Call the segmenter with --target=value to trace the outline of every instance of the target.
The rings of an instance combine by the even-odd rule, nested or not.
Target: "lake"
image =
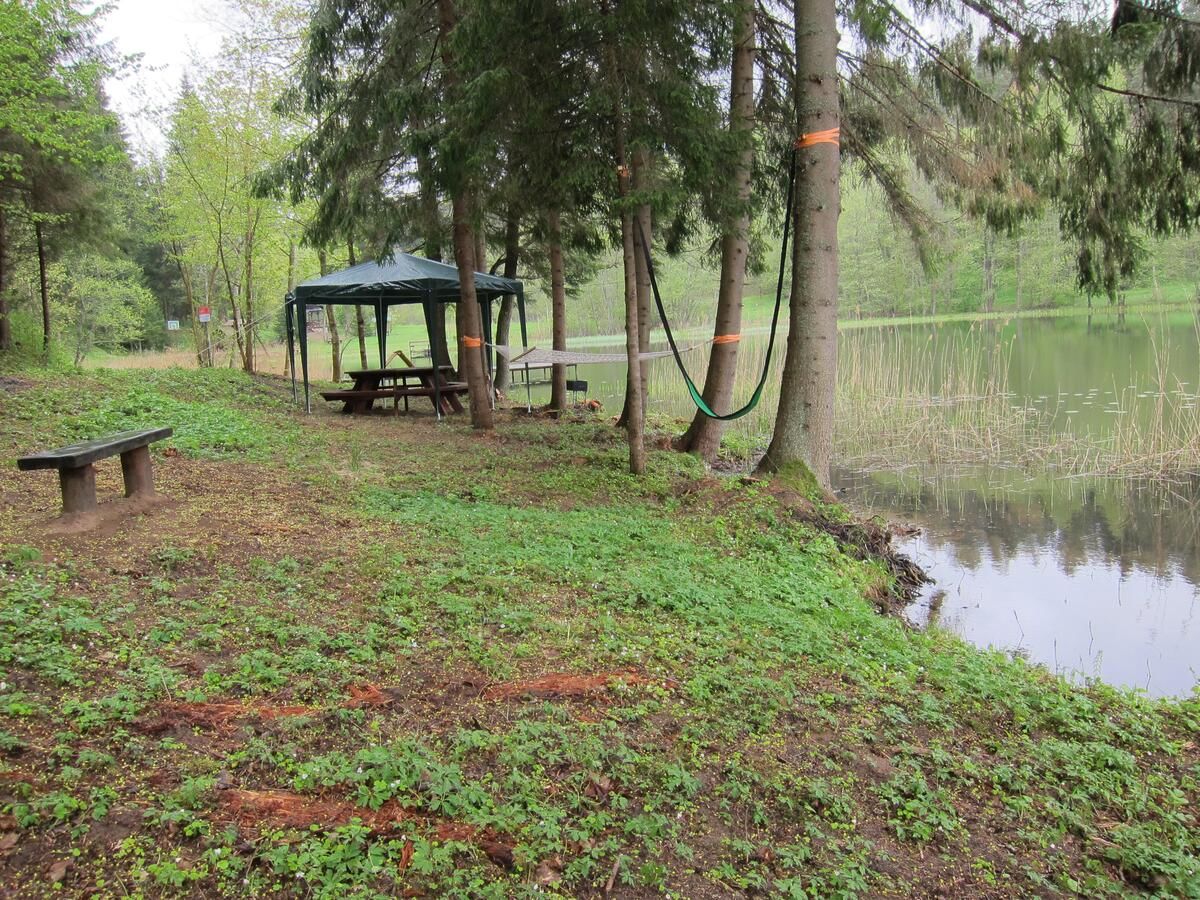
[[[1200,442],[1200,324],[1191,309],[1165,313],[1016,319],[1000,322],[846,328],[841,335],[836,488],[844,501],[861,512],[920,526],[921,534],[900,544],[936,581],[909,612],[914,623],[948,629],[973,642],[1018,654],[1076,679],[1097,678],[1159,696],[1188,694],[1200,677]],[[693,409],[672,360],[650,363],[649,413],[686,417]],[[620,411],[624,388],[624,365],[581,366],[579,374],[611,415]],[[749,447],[764,441],[774,414],[783,342],[762,407],[733,426],[734,439]],[[750,333],[741,343],[739,397],[748,394],[764,355],[765,335]],[[685,354],[697,383],[702,383],[706,350]],[[620,351],[620,345],[595,346],[599,352]]]

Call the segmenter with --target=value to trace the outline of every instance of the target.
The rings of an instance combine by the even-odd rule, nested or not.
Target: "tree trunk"
[[[742,146],[730,176],[729,195],[735,200],[722,237],[721,275],[714,338],[740,335],[746,265],[749,247],[751,179],[754,156],[753,136],[754,120],[755,6],[754,0],[738,0],[732,61],[729,130]],[[739,343],[734,340],[712,344],[703,395],[710,408],[719,413],[727,413],[731,409]],[[695,453],[709,463],[718,455],[725,423],[705,415],[697,410],[690,426],[678,443],[679,449]]]
[[[287,293],[289,297],[293,294],[295,286],[295,264],[296,260],[295,251],[295,241],[289,238],[287,277]],[[291,369],[290,354],[284,352],[284,367],[283,376],[286,380],[291,374]]]
[[[794,216],[793,270],[789,315],[789,332],[778,413],[771,442],[759,467],[762,471],[810,477],[827,489],[832,448],[837,357],[838,222],[839,210],[840,144],[820,142],[799,149]],[[809,134],[839,128],[839,94],[836,62],[838,35],[834,0],[796,0],[794,6],[796,49],[796,105],[798,133]]]
[[[43,350],[48,354],[50,349],[51,341],[51,323],[45,243],[42,222],[35,222],[34,226],[37,246],[39,274],[39,284],[43,325]]]
[[[561,239],[561,227],[560,214],[557,209],[551,209],[546,214],[548,252],[550,265],[552,310],[552,349],[566,351],[566,300],[564,263]],[[556,364],[552,366],[550,409],[561,412],[567,408],[566,365]]]
[[[198,367],[202,368],[208,366],[208,354],[201,326],[197,318],[197,307],[194,285],[189,267],[183,264],[181,253],[176,257],[177,266],[184,287],[185,297],[190,313],[190,323]]]
[[[1025,241],[1023,236],[1018,238],[1015,265],[1015,305],[1018,312],[1022,307],[1023,275],[1023,267],[1024,247]]]
[[[366,344],[366,329],[362,305],[355,305],[355,322],[360,361],[360,367],[366,369],[370,366]],[[348,264],[352,267],[357,264],[353,240],[349,238],[347,242],[348,256]]]
[[[442,241],[443,230],[436,188],[436,178],[431,158],[424,152],[417,152],[417,171],[421,194],[420,199],[422,214],[424,253],[427,259],[443,262]],[[434,347],[434,336],[430,335],[430,349],[431,365],[451,365],[446,322],[448,317],[448,304],[439,303],[435,314],[442,316],[441,341]]]
[[[982,259],[983,275],[983,288],[985,307],[985,312],[990,313],[994,311],[995,299],[995,286],[994,271],[995,265],[994,236],[991,231],[985,229],[983,241],[983,255]]]
[[[640,364],[639,319],[637,296],[637,274],[634,255],[633,214],[626,203],[630,190],[630,176],[627,159],[623,101],[618,99],[615,111],[615,155],[617,167],[617,183],[621,212],[627,364],[628,382],[640,382],[639,368]],[[630,472],[635,475],[644,474],[645,468],[643,398],[641,390],[627,390],[628,408],[625,426],[628,440]],[[613,83],[620,84],[620,73],[615,52],[610,47]]]
[[[8,262],[8,251],[6,221],[2,207],[0,207],[0,351],[10,351],[14,348],[9,313],[7,289],[10,276]]]
[[[257,210],[252,213],[248,204],[247,209],[247,228],[244,245],[245,249],[245,280],[243,291],[245,302],[243,325],[245,332],[245,347],[244,370],[252,375],[256,369],[254,337],[256,325],[254,315],[253,270],[253,257],[255,237],[260,214]]]
[[[481,319],[475,286],[476,261],[475,256],[476,245],[472,222],[472,197],[466,184],[460,183],[454,188],[452,203],[453,217],[452,228],[455,256],[460,283],[460,290],[456,314],[456,322],[459,341],[459,372],[465,374],[468,388],[472,426],[477,429],[490,430],[495,426],[491,405],[490,388],[484,368]],[[452,96],[459,91],[459,79],[450,40],[457,21],[457,15],[453,0],[438,0],[439,26],[442,59],[448,91]],[[466,179],[464,173],[458,173],[460,178]]]
[[[634,259],[637,291],[639,352],[648,352],[650,348],[652,294],[649,273],[641,243],[641,234],[645,235],[648,245],[653,244],[651,207],[647,204],[640,204],[634,214],[642,230],[634,229]],[[649,363],[644,360],[639,363],[639,380],[635,382],[631,379],[627,381],[626,394],[621,415],[618,420],[618,426],[627,425],[630,408],[630,386],[637,383],[642,399],[642,408],[644,416],[648,385]],[[640,148],[633,153],[632,184],[634,191],[640,192],[648,188],[647,182],[649,161],[648,154]]]
[[[457,305],[456,322],[459,345],[459,372],[464,374],[467,383],[472,426],[477,429],[490,430],[495,427],[482,351],[482,326],[474,280],[475,266],[474,252],[475,248],[473,231],[469,213],[470,202],[464,191],[457,191],[453,200],[453,237],[456,261],[460,282],[460,291]],[[446,4],[446,0],[439,0],[440,5]]]
[[[325,305],[326,323],[330,338],[332,362],[332,380],[336,383],[342,380],[341,358],[341,346],[338,325],[335,313],[336,307],[332,305]],[[328,263],[326,251],[322,248],[318,253],[320,276],[326,275]],[[298,327],[307,328],[307,322],[299,322]]]
[[[506,223],[505,240],[505,251],[503,273],[505,278],[516,279],[519,253],[519,217],[514,207],[510,207]],[[500,304],[496,325],[496,345],[504,346],[509,343],[510,329],[515,300],[515,295],[505,295]],[[511,380],[510,364],[507,358],[497,355],[494,383],[497,391],[503,392],[508,390]]]

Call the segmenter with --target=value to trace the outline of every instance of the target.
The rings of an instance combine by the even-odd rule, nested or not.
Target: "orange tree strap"
[[[482,347],[483,343],[482,339],[469,336],[463,336],[463,342],[464,346],[469,349],[477,349]]]
[[[729,334],[725,335],[720,335],[713,338],[713,344],[725,344],[736,343],[740,341],[740,334]]]
[[[804,134],[797,138],[794,144],[796,149],[801,149],[823,143],[834,144],[839,144],[840,129],[836,127],[830,129]]]

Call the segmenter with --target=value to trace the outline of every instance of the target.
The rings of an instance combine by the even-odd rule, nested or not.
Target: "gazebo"
[[[308,360],[307,311],[308,306],[367,306],[373,308],[378,338],[380,368],[386,367],[387,312],[394,305],[421,304],[432,349],[441,346],[444,336],[444,318],[439,304],[457,303],[460,298],[460,282],[457,266],[398,252],[382,263],[366,262],[301,283],[286,297],[285,310],[289,356],[291,363],[293,396],[297,401],[295,351],[298,337],[306,412],[311,412]],[[527,346],[526,314],[522,281],[476,272],[474,280],[487,345],[492,345],[492,303],[504,295],[515,295],[523,346]],[[488,354],[488,370],[492,371],[492,357]],[[440,396],[435,396],[435,407],[440,409]]]

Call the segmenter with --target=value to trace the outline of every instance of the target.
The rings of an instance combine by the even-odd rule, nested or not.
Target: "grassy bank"
[[[978,651],[943,633],[915,633],[875,609],[889,585],[880,564],[858,559],[818,524],[828,512],[768,483],[712,480],[691,458],[654,451],[646,478],[626,476],[621,436],[604,419],[556,423],[505,414],[495,436],[474,436],[464,421],[296,415],[280,383],[219,370],[7,376],[0,386],[2,572],[0,603],[0,881],[24,896],[725,896],[759,892],[792,897],[1200,894],[1200,698],[1160,703],[1097,685],[1083,690],[1002,654]],[[93,433],[146,424],[173,424],[177,434],[156,457],[156,478],[169,506],[83,535],[54,537],[44,527],[58,505],[53,475],[16,472],[15,455]],[[101,465],[101,492],[118,492],[119,467]]]

